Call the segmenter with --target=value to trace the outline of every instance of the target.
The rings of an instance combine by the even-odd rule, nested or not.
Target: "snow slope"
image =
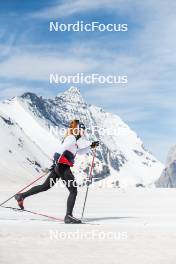
[[[57,151],[57,147],[62,139],[61,129],[68,127],[70,119],[77,118],[84,122],[88,129],[87,138],[79,142],[80,146],[88,145],[93,140],[100,140],[101,144],[97,151],[94,171],[94,175],[98,181],[106,178],[108,182],[113,183],[115,181],[116,185],[125,186],[137,186],[135,185],[151,186],[159,177],[163,169],[163,165],[153,157],[151,153],[144,148],[143,143],[140,139],[118,116],[106,112],[102,109],[93,105],[89,105],[85,102],[77,88],[73,87],[53,99],[46,99],[31,93],[26,93],[21,96],[0,103],[0,112],[4,115],[8,116],[16,125],[21,128],[26,137],[31,143],[31,155],[34,155],[32,148],[37,148],[40,153],[37,157],[43,168],[48,166],[54,152]],[[75,166],[74,171],[77,178],[81,182],[86,176],[92,160],[91,154],[84,157],[78,157]],[[15,173],[24,175],[23,171],[16,170],[14,157],[13,164]],[[6,132],[3,132],[3,136],[0,141],[4,142],[7,141],[6,136]],[[9,154],[4,156],[1,162],[6,163],[8,160]],[[0,176],[5,173],[0,167]],[[8,152],[9,146],[7,144],[5,152]],[[19,168],[20,158],[16,167]],[[25,167],[28,174],[29,172],[28,167]],[[41,155],[45,156],[44,160]],[[4,130],[4,126],[0,128]],[[16,144],[14,147],[17,148]],[[9,131],[10,134],[10,126]]]
[[[49,157],[45,155],[41,149],[33,142],[31,140],[25,133],[21,127],[16,123],[12,121],[10,117],[0,112],[0,133],[1,137],[0,144],[1,145],[0,152],[1,159],[0,160],[0,176],[1,188],[5,184],[13,184],[17,182],[23,182],[24,178],[29,181],[31,178],[31,174],[36,175],[42,172],[45,167],[50,162]]]
[[[43,217],[36,216],[25,213],[19,213],[11,211],[7,209],[0,208],[0,261],[4,264],[16,263],[23,264],[38,264],[39,262],[47,264],[61,263],[70,264],[76,263],[87,264],[91,263],[102,264],[142,264],[174,264],[176,257],[175,245],[176,243],[176,216],[175,209],[176,191],[173,189],[148,189],[138,188],[125,190],[116,188],[110,189],[99,189],[91,188],[90,190],[85,213],[86,220],[92,225],[65,225],[59,222],[49,221]],[[32,197],[25,200],[25,204],[27,208],[59,217],[63,217],[65,213],[66,197],[67,193],[66,189],[58,188],[54,187],[52,190]],[[75,210],[75,215],[80,217],[85,191],[83,187],[79,192],[78,198]],[[12,190],[0,193],[0,201],[11,194]],[[13,200],[7,204],[15,204]]]

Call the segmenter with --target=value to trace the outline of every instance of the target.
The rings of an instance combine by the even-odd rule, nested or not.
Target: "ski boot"
[[[70,215],[66,215],[64,219],[65,224],[80,224],[83,222],[81,220],[74,217]]]
[[[23,210],[24,209],[24,205],[23,204],[24,200],[22,196],[22,194],[18,193],[20,194],[17,194],[16,193],[15,198],[17,202],[19,207]]]

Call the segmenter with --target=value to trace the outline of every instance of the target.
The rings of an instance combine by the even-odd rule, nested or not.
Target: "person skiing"
[[[60,179],[63,181],[69,191],[69,195],[67,201],[67,207],[66,214],[64,220],[65,224],[73,223],[77,224],[82,223],[80,219],[75,218],[73,215],[73,210],[75,203],[77,195],[77,184],[75,180],[74,176],[70,168],[73,167],[76,154],[81,154],[79,155],[85,154],[89,152],[91,148],[95,148],[99,145],[99,141],[93,141],[91,145],[85,148],[79,149],[77,142],[84,134],[85,128],[84,124],[75,119],[76,120],[72,120],[66,134],[64,139],[58,150],[58,152],[54,154],[54,162],[50,169],[50,173],[45,181],[42,185],[34,186],[29,190],[25,192],[16,194],[15,198],[17,201],[20,208],[24,210],[24,199],[30,196],[47,190],[54,186],[55,183]]]

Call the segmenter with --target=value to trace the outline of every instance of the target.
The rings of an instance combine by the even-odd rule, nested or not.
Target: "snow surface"
[[[85,213],[85,217],[90,224],[86,225],[67,225],[38,216],[31,215],[27,213],[15,212],[8,209],[0,208],[0,262],[4,264],[18,263],[21,264],[37,264],[42,262],[46,264],[63,263],[69,264],[78,263],[89,264],[90,262],[98,264],[124,264],[128,263],[133,264],[175,264],[176,254],[175,248],[176,242],[176,215],[175,210],[176,190],[172,189],[145,189],[141,188],[135,189],[126,189],[113,188],[107,189],[91,187],[89,194]],[[25,200],[25,205],[29,209],[59,217],[64,217],[65,211],[67,192],[65,188],[55,187],[48,191],[29,198]],[[15,184],[12,189],[5,185],[1,186],[0,199],[2,201],[22,186]],[[79,192],[75,209],[75,216],[80,216],[82,208],[85,191],[83,187]],[[108,234],[112,232],[118,236],[117,239],[99,239],[101,234]],[[67,239],[62,239],[58,236],[52,237],[50,233],[59,234],[63,231]],[[86,237],[87,232],[94,232],[98,235],[91,239]],[[7,205],[15,205],[15,201],[9,201]],[[76,232],[80,234],[75,239],[73,235]]]

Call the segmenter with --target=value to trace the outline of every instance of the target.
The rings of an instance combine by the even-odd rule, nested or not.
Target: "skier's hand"
[[[92,142],[91,146],[90,144],[91,148],[95,148],[95,147],[99,146],[99,141],[96,141]]]
[[[56,163],[54,161],[53,163],[49,169],[47,170],[49,171],[53,171],[55,169]]]

